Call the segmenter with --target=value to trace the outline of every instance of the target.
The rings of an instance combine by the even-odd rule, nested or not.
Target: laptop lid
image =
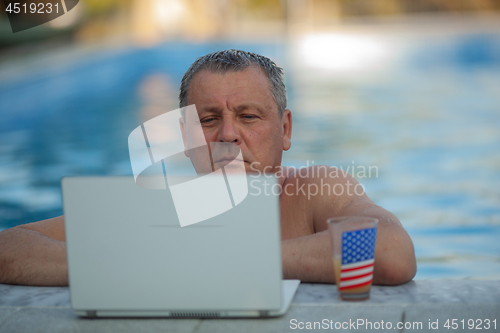
[[[136,185],[133,177],[66,177],[62,182],[71,302],[74,310],[79,314],[116,315],[175,316],[218,317],[238,315],[244,316],[277,312],[282,306],[280,233],[278,197],[272,192],[276,179],[264,176],[251,176],[239,175],[247,181],[248,193],[240,203],[220,214],[199,222],[182,227],[170,191],[145,189]],[[203,199],[199,197],[191,205],[195,211]],[[205,198],[215,203],[218,198]]]

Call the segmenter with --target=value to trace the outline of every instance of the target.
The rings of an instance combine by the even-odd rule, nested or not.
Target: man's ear
[[[179,119],[179,123],[182,135],[182,138],[184,146],[184,152],[185,156],[189,158],[189,156],[187,146],[187,141],[186,128],[184,122],[184,120],[181,116]]]
[[[289,150],[291,146],[292,124],[292,115],[291,110],[287,109],[286,109],[283,114],[282,118],[283,140],[283,150],[285,151]]]

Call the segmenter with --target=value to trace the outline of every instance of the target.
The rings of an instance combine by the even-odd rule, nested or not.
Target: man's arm
[[[336,195],[332,192],[324,191],[307,200],[307,207],[312,210],[312,226],[315,234],[282,240],[283,269],[285,278],[297,278],[305,282],[324,282],[331,283],[335,282],[333,271],[332,253],[326,220],[331,217],[342,216],[367,216],[374,217],[379,219],[375,257],[374,284],[392,285],[404,283],[412,279],[416,272],[416,264],[413,243],[397,218],[391,213],[375,204],[358,188],[359,195],[354,193],[354,186],[359,183],[351,176],[347,174],[338,177],[308,178],[303,178],[296,174],[293,180],[300,179],[300,183],[311,184],[317,184],[319,188],[327,189],[324,184],[327,183],[340,189],[339,184],[345,190],[342,195]],[[330,171],[335,169],[330,167]]]
[[[333,258],[329,231],[325,230],[314,234],[285,240],[282,241],[283,272],[286,279],[299,279],[303,282],[335,283],[333,268]],[[416,264],[412,242],[404,231],[389,224],[376,208],[372,211],[356,215],[361,215],[379,218],[373,283],[381,285],[396,285],[409,281],[416,275]]]
[[[376,205],[370,200],[369,204],[365,205],[363,209],[359,210],[354,203],[345,208],[345,215],[356,215],[374,217],[379,220],[377,234],[375,254],[374,276],[373,283],[383,285],[396,285],[410,281],[415,276],[417,268],[413,244],[411,239],[396,216],[381,207]]]
[[[328,230],[315,234],[284,240],[282,242],[282,254],[283,274],[285,279],[298,279],[304,282],[335,283],[333,267],[333,257]]]
[[[19,226],[0,232],[0,283],[32,285],[68,285],[68,275],[64,229],[64,221],[63,216],[55,218]]]

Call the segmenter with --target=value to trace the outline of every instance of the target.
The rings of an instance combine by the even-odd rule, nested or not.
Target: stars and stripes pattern
[[[370,284],[373,278],[374,254],[376,235],[377,230],[376,228],[351,231],[342,233],[342,254],[341,271],[339,285],[339,290],[346,290],[364,286]]]

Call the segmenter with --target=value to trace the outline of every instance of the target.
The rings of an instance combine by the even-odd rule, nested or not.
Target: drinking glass
[[[331,218],[327,220],[331,237],[332,246],[335,281],[342,300],[365,300],[369,298],[373,278],[374,260],[378,219],[370,217],[354,216],[342,217]]]

